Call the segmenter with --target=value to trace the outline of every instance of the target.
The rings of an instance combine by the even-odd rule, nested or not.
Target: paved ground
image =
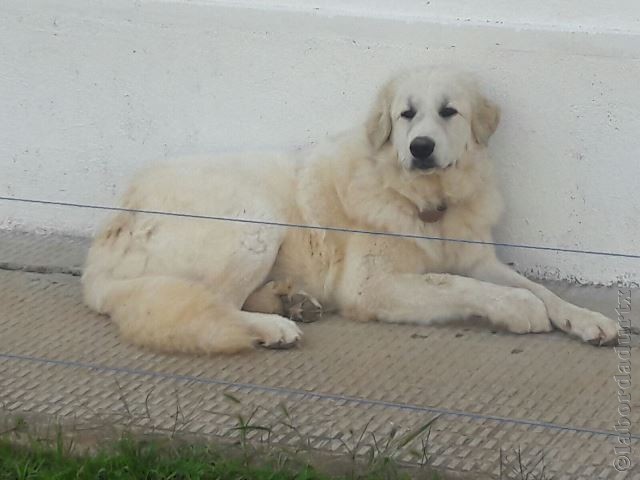
[[[612,467],[618,406],[617,387],[613,379],[620,362],[613,349],[588,346],[558,334],[518,336],[471,329],[465,326],[431,328],[352,323],[335,317],[304,326],[305,338],[300,348],[289,351],[257,351],[245,355],[205,358],[154,354],[120,343],[111,322],[82,306],[78,273],[88,243],[83,239],[0,233],[0,415],[35,415],[46,418],[73,419],[77,424],[98,426],[113,423],[164,431],[176,431],[207,436],[232,436],[238,412],[247,416],[255,411],[254,424],[273,427],[272,440],[289,445],[305,440],[315,448],[343,453],[354,446],[366,426],[361,445],[389,436],[391,431],[414,429],[438,415],[427,444],[433,466],[450,470],[498,476],[503,449],[503,478],[518,478],[507,466],[518,448],[526,462],[536,462],[543,457],[547,473],[555,479],[640,479],[640,410],[638,381],[631,389],[633,402],[630,415],[633,437],[632,470],[620,474]],[[551,285],[564,296],[613,316],[617,303],[616,289]],[[403,461],[420,462],[417,440],[400,451]],[[284,423],[283,405],[291,418]],[[640,363],[634,357],[632,368],[640,368]],[[295,424],[297,432],[283,423]]]

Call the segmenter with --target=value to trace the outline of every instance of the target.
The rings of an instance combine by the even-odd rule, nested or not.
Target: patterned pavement
[[[637,381],[631,387],[632,468],[620,473],[612,466],[617,438],[614,427],[619,417],[616,376],[620,361],[613,348],[596,348],[557,334],[519,336],[474,329],[470,326],[424,327],[353,323],[336,317],[303,326],[305,336],[301,347],[288,351],[266,351],[223,357],[198,357],[150,353],[120,342],[109,319],[95,314],[82,305],[78,274],[88,244],[86,239],[0,232],[0,417],[20,415],[72,420],[77,424],[101,426],[114,424],[154,431],[228,437],[236,435],[237,415],[253,416],[253,424],[271,428],[270,440],[285,445],[304,444],[330,452],[366,451],[374,439],[388,438],[392,431],[406,432],[436,417],[426,447],[432,466],[445,470],[471,473],[474,478],[498,478],[503,451],[503,478],[519,478],[509,473],[509,463],[518,449],[528,464],[543,460],[546,473],[556,479],[640,479],[640,408]],[[565,297],[612,315],[617,303],[617,289],[551,285]],[[402,448],[398,458],[407,463],[420,463],[423,449],[419,438]],[[634,355],[639,339],[633,338],[632,369],[640,367]]]

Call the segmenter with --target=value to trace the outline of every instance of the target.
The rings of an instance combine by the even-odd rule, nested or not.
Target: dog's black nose
[[[410,145],[410,150],[413,156],[418,159],[426,159],[432,154],[435,147],[435,143],[430,137],[422,136],[413,139]]]
[[[410,145],[410,151],[414,158],[413,163],[414,168],[423,169],[435,168],[435,161],[432,156],[435,146],[435,142],[430,137],[422,136],[413,139]]]

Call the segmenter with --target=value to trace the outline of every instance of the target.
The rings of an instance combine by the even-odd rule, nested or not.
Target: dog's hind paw
[[[260,346],[271,349],[288,349],[294,347],[300,340],[302,336],[302,332],[295,323],[290,320],[280,317],[276,317],[266,321],[262,321],[259,325],[259,339],[256,343]]]
[[[322,318],[322,317],[325,312],[321,304],[312,296],[302,291],[289,295],[285,295],[281,297],[284,311],[286,315],[295,322],[308,323],[314,322]]]

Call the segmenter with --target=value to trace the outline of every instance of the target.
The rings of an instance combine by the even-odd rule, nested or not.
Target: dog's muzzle
[[[412,140],[410,146],[410,151],[413,157],[412,162],[412,168],[423,170],[428,170],[437,167],[437,164],[433,152],[435,148],[435,142],[430,137],[424,136],[417,137]]]

